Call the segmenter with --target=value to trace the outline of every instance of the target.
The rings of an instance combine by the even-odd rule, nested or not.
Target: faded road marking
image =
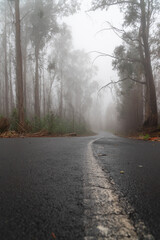
[[[144,233],[145,231],[145,227],[144,223],[140,222],[140,227],[135,228],[122,207],[119,202],[118,195],[116,194],[112,185],[99,165],[97,160],[95,159],[93,155],[91,146],[92,142],[88,146],[88,155],[86,163],[84,167],[84,201],[85,215],[84,219],[85,233],[85,240],[125,240],[129,239],[136,240],[142,239],[149,240],[154,240],[153,236]]]

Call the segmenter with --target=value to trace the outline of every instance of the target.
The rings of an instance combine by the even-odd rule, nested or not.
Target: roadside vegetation
[[[0,48],[2,53],[0,57],[0,68],[3,69],[0,73],[0,113],[1,117],[0,122],[0,129],[1,135],[27,134],[52,135],[60,135],[71,134],[75,135],[88,134],[89,132],[91,116],[93,112],[93,103],[94,95],[97,91],[98,85],[95,79],[96,74],[96,70],[92,65],[91,61],[88,55],[84,50],[74,49],[72,42],[72,36],[70,28],[63,22],[64,17],[69,16],[77,12],[80,6],[80,2],[75,0],[65,1],[40,0],[30,1],[26,0],[22,1],[16,0],[12,1],[0,0],[0,18],[1,22],[0,31],[1,35],[0,42]]]
[[[62,1],[42,0],[29,1],[25,0],[21,1],[17,0],[0,0],[0,18],[1,22],[0,29],[0,47],[1,51],[0,62],[0,111],[1,119],[0,132],[10,131],[18,133],[41,133],[60,135],[72,133],[77,134],[86,134],[91,125],[91,121],[97,121],[99,126],[104,125],[108,127],[110,122],[110,128],[117,132],[129,135],[137,134],[142,135],[147,139],[154,134],[160,135],[158,127],[160,115],[160,24],[159,20],[160,8],[160,2],[157,0],[134,0],[128,1],[118,0],[92,0],[90,12],[99,9],[107,11],[118,7],[123,16],[122,27],[113,26],[110,22],[105,22],[106,26],[100,31],[113,31],[120,39],[120,45],[116,47],[112,55],[104,52],[92,51],[97,54],[92,62],[88,53],[83,50],[74,48],[72,41],[72,35],[70,27],[64,21],[65,18],[79,11],[81,1],[77,0]],[[101,119],[100,111],[106,109],[105,105],[99,108],[98,101],[94,100],[99,88],[96,78],[97,69],[93,65],[96,59],[103,56],[113,58],[112,64],[113,68],[117,73],[117,79],[113,80],[105,85],[100,90],[111,86],[115,97],[115,107],[106,111],[106,119]]]
[[[9,120],[3,117],[0,117],[0,137],[8,137],[29,136],[37,137],[50,136],[76,136],[91,135],[95,134],[87,127],[87,123],[83,122],[74,122],[69,119],[61,119],[60,117],[53,114],[48,115],[42,118],[34,118],[30,120],[25,120],[23,127],[19,128],[18,116],[16,110],[12,113],[10,120],[9,118]]]
[[[144,139],[147,134],[152,135],[155,130],[158,137],[160,135],[158,129],[160,118],[160,58],[160,24],[159,20],[160,8],[160,2],[157,0],[134,0],[128,1],[118,0],[99,0],[101,1],[92,0],[92,10],[94,11],[98,9],[106,10],[110,9],[119,8],[123,17],[122,26],[114,26],[109,22],[105,22],[106,25],[102,31],[112,31],[119,37],[121,44],[115,48],[113,55],[106,53],[97,52],[97,57],[103,56],[112,58],[113,69],[117,71],[118,79],[113,80],[101,88],[111,87],[115,94],[115,103],[116,101],[115,115],[116,121],[112,121],[111,127],[121,134],[134,135],[135,133],[144,135]],[[113,110],[108,109],[106,116],[110,116],[110,114]]]

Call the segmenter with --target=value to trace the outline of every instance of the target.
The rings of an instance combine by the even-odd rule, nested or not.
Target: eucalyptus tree
[[[31,83],[30,78],[28,78],[28,75],[30,75],[28,67],[29,59],[31,59],[32,51],[31,49],[29,52],[30,39],[31,29],[30,20],[30,16],[33,10],[33,0],[32,2],[25,0],[23,0],[21,6],[21,36],[22,50],[23,68],[23,74],[24,92],[24,101],[25,117],[27,117],[28,109],[27,102],[27,97],[30,98],[31,92],[28,92],[27,90],[27,86]]]
[[[51,0],[43,1],[45,0],[35,0],[33,6],[33,10],[30,17],[31,29],[31,33],[30,37],[33,45],[35,49],[35,115],[40,118],[40,103],[39,96],[40,92],[39,87],[39,56],[40,52],[44,47],[47,42],[48,41],[52,38],[53,34],[57,34],[59,31],[59,25],[58,20],[60,16],[66,16],[73,13],[77,10],[78,2],[73,0],[66,2],[67,1],[62,1],[54,2]]]
[[[20,130],[23,130],[24,122],[24,109],[23,92],[23,77],[22,62],[22,58],[21,41],[21,32],[20,17],[20,13],[19,0],[15,0],[15,21],[16,29],[15,33],[16,45],[16,73],[17,91],[17,104],[18,114],[19,124]]]
[[[7,1],[3,1],[0,1],[1,6],[0,11],[0,19],[2,24],[0,30],[1,28],[2,44],[1,42],[3,50],[1,56],[1,64],[3,71],[2,70],[2,75],[5,75],[2,78],[4,85],[1,89],[3,88],[1,95],[1,99],[3,108],[3,112],[1,112],[2,115],[2,113],[7,117],[9,117],[9,110],[10,106],[9,101],[9,74],[8,57],[9,51],[8,47],[9,43],[9,27],[10,22],[9,13],[9,9]]]
[[[56,75],[58,83],[59,83],[58,99],[59,101],[59,115],[61,118],[64,117],[64,106],[63,101],[64,103],[64,97],[65,85],[66,77],[70,60],[72,50],[73,50],[72,42],[72,38],[71,33],[67,25],[63,23],[59,28],[59,32],[55,38],[54,45],[54,49],[52,53],[51,52],[51,56],[52,62],[51,60],[52,65],[51,65],[53,69],[54,66],[54,77]],[[54,78],[53,77],[51,83],[52,85],[53,83]],[[50,97],[50,96],[51,95],[47,96]]]
[[[72,118],[73,123],[73,127],[76,121],[77,122],[82,123],[89,115],[89,110],[91,106],[92,102],[92,95],[94,91],[93,85],[91,81],[92,77],[97,74],[96,73],[95,69],[92,68],[90,60],[87,53],[86,53],[82,50],[74,50],[70,53],[69,57],[66,68],[65,67],[64,90],[65,108],[67,109],[67,113],[68,117]]]
[[[143,76],[145,80],[146,84],[146,112],[144,125],[148,127],[153,127],[157,126],[158,121],[156,93],[154,80],[153,73],[153,69],[151,52],[150,41],[153,36],[154,31],[153,31],[156,21],[156,17],[159,13],[160,9],[160,2],[157,0],[129,0],[131,1],[123,0],[101,0],[99,1],[93,0],[93,6],[92,10],[95,10],[99,8],[108,10],[107,9],[112,6],[115,5],[119,6],[124,15],[124,21],[122,30],[116,28],[112,26],[113,30],[120,35],[124,42],[129,46],[131,46],[138,51],[138,56],[135,58],[134,56],[130,56],[126,58],[120,59],[127,64],[128,62],[135,63],[139,63],[143,70]]]
[[[8,95],[9,91],[9,85],[8,72],[8,68],[7,53],[7,2],[5,2],[5,19],[4,34],[4,47],[5,59],[4,63],[5,61],[5,109],[6,115],[8,118],[9,112],[9,93]]]
[[[56,36],[52,47],[53,49],[49,56],[49,60],[48,69],[51,77],[49,86],[48,95],[48,106],[51,111],[51,104],[53,108],[51,97],[51,93],[56,89],[51,89],[55,81],[59,87],[57,92],[58,98],[58,111],[60,118],[66,118],[64,117],[70,118],[72,115],[72,121],[77,119],[81,120],[84,113],[84,116],[91,105],[92,100],[93,86],[94,85],[90,86],[90,81],[95,73],[95,69],[91,68],[91,63],[88,55],[84,51],[80,50],[74,50],[72,44],[72,40],[71,33],[69,29],[66,24],[62,24],[59,28],[59,32]]]
[[[50,110],[53,109],[53,103],[56,101],[51,101],[51,94],[55,91],[52,87],[55,82],[58,87],[57,95],[58,99],[58,113],[60,118],[64,119],[66,118],[72,121],[74,127],[76,121],[80,123],[84,120],[91,106],[92,102],[92,95],[95,90],[94,85],[91,80],[93,76],[96,72],[91,63],[88,54],[81,50],[74,50],[72,44],[72,40],[71,33],[68,27],[64,24],[59,28],[59,32],[56,37],[54,43],[52,52],[49,56],[49,60],[48,69],[51,75],[51,76],[48,94],[48,105],[50,108]]]
[[[139,54],[138,50],[131,46],[128,48],[126,48],[125,44],[123,44],[115,49],[114,54],[116,58],[112,63],[113,64],[113,68],[117,70],[119,78],[118,82],[118,86],[115,86],[115,87],[117,94],[117,98],[119,98],[119,101],[117,101],[117,105],[119,113],[119,121],[123,123],[123,130],[136,129],[143,125],[143,113],[145,110],[145,106],[143,97],[143,93],[144,85],[146,88],[146,83],[143,79],[143,74],[144,74],[142,66],[139,63],[135,62],[135,63],[123,61],[120,59],[134,58],[138,57],[139,59]]]
[[[46,1],[39,0],[35,0],[33,4],[33,10],[30,17],[31,29],[31,31],[30,38],[34,47],[35,61],[35,94],[34,92],[35,100],[35,115],[36,117],[40,117],[40,105],[39,80],[39,58],[40,50],[42,50],[44,46],[47,39],[50,35],[51,28],[53,23],[52,18],[52,6],[53,8],[51,1],[47,1],[45,4]],[[54,18],[54,22],[55,24],[55,20]]]

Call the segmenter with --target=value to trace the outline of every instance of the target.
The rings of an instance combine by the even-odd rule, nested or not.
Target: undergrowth
[[[24,128],[26,132],[36,133],[41,131],[45,131],[49,134],[61,134],[61,135],[75,132],[77,134],[82,134],[89,133],[89,131],[87,127],[86,128],[86,124],[84,121],[80,123],[75,121],[74,122],[69,119],[64,119],[59,117],[59,116],[53,114],[49,114],[44,117],[40,118],[35,117],[31,119],[25,119],[25,124]],[[18,122],[18,115],[16,110],[14,110],[11,115],[10,120],[10,128],[9,130],[17,132],[19,127]]]

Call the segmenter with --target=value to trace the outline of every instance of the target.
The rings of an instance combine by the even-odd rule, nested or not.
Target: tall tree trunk
[[[35,116],[39,118],[40,118],[40,102],[39,87],[39,48],[37,45],[35,48],[35,58],[36,62],[35,71]]]
[[[56,76],[56,74],[55,72],[53,76],[50,72],[50,84],[48,94],[48,115],[50,113],[51,107],[51,103],[53,103],[51,100],[52,87]]]
[[[45,116],[46,112],[46,100],[45,87],[45,78],[44,74],[45,76],[44,72],[44,68],[43,71],[43,116]]]
[[[3,83],[4,82],[0,81],[0,97],[1,95],[0,100],[0,115],[2,115],[3,107],[3,94],[2,96],[3,90],[2,92],[3,88]],[[2,75],[2,67],[0,64],[0,71]],[[0,77],[2,78],[1,74]],[[1,59],[0,58],[0,60],[1,60]]]
[[[19,4],[19,0],[15,0],[15,7],[16,25],[16,71],[17,89],[17,103],[18,111],[19,125],[23,127],[24,125],[24,110],[23,93],[23,81],[22,64],[22,58],[21,45],[20,28],[20,19]],[[22,130],[22,129],[23,128],[19,129]]]
[[[9,40],[9,82],[10,96],[10,111],[12,112],[15,106],[14,105],[14,98],[13,94],[12,79],[12,54],[11,50],[12,48],[11,44],[11,40]],[[9,36],[11,31],[11,30],[9,27]]]
[[[6,3],[5,6],[5,24],[4,39],[4,43],[5,59],[5,114],[7,118],[9,115],[9,99],[8,94],[9,90],[8,83],[8,76],[7,61],[7,30],[6,23],[7,25],[6,20]]]
[[[145,121],[144,126],[149,127],[156,127],[158,123],[157,103],[155,87],[152,69],[151,62],[150,52],[148,39],[149,33],[149,27],[148,29],[149,23],[147,25],[147,21],[145,8],[145,4],[144,0],[140,0],[141,14],[141,36],[143,41],[144,51],[144,65],[145,75],[147,86],[147,109],[148,109],[147,112]]]
[[[51,108],[51,94],[52,84],[50,84],[48,94],[48,100],[47,109],[47,113],[50,114]],[[51,79],[52,75],[51,72],[49,75],[50,79],[50,83],[52,81]]]
[[[61,75],[60,88],[60,102],[59,113],[61,119],[63,116],[63,73],[61,68]]]
[[[41,88],[42,84],[42,71],[40,67],[39,72],[39,98],[40,112],[41,115],[41,110],[42,96],[42,86]]]
[[[3,98],[3,100],[2,107],[3,105],[2,111],[2,115],[5,115],[5,108],[6,110],[5,105],[5,93],[4,95],[5,91],[5,82],[3,82],[2,90],[3,96],[2,94]]]
[[[23,57],[23,76],[24,90],[24,104],[25,114],[28,112],[26,112],[27,110],[27,95],[26,82],[26,78],[27,74],[26,76],[27,70],[27,32],[26,30],[25,39],[25,43]]]

